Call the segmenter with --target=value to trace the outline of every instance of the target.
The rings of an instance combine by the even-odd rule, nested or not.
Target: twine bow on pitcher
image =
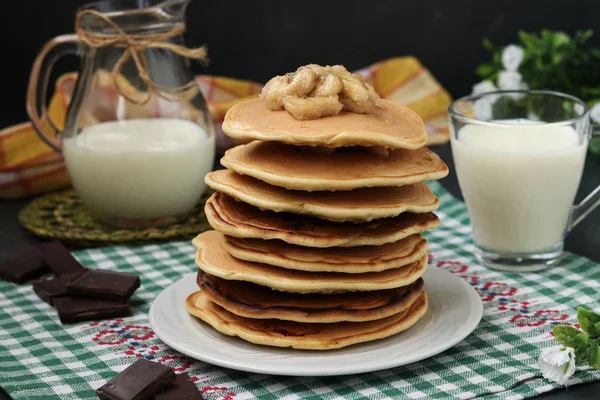
[[[77,14],[75,24],[75,31],[82,42],[95,49],[110,46],[125,49],[123,53],[114,66],[111,73],[113,82],[118,92],[129,101],[136,104],[146,104],[151,98],[153,93],[169,101],[185,102],[196,96],[199,91],[198,87],[194,81],[175,87],[168,87],[155,83],[150,76],[147,59],[144,50],[152,48],[157,49],[167,49],[183,57],[207,63],[207,52],[205,47],[191,49],[184,46],[166,42],[165,40],[182,34],[185,30],[185,24],[178,24],[166,32],[143,34],[128,34],[110,18],[96,10],[83,10]],[[146,95],[143,99],[135,98],[123,87],[119,77],[122,66],[130,57],[134,62],[139,76],[146,87]],[[116,31],[114,34],[94,32],[82,28],[82,19],[90,15],[94,16],[101,20]]]

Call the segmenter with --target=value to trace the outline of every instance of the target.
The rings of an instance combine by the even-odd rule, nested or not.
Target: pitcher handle
[[[598,186],[587,196],[578,204],[573,207],[570,218],[568,228],[567,230],[570,231],[590,213],[597,207],[600,205],[600,186]],[[600,136],[600,125],[598,126],[592,126],[592,137]]]
[[[46,112],[46,100],[48,84],[53,65],[61,57],[67,54],[77,54],[79,40],[76,34],[59,35],[45,44],[35,59],[31,72],[27,91],[26,108],[32,124],[35,130],[42,140],[57,152],[61,151],[61,142],[58,130],[55,128],[53,123],[48,118],[47,125],[44,120]]]

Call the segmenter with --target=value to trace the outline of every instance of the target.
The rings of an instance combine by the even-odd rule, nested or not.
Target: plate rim
[[[458,344],[472,333],[479,325],[483,316],[483,303],[479,295],[471,285],[448,271],[441,268],[430,265],[426,272],[434,269],[437,273],[446,274],[446,278],[455,280],[461,284],[467,297],[477,299],[475,309],[470,309],[475,314],[468,320],[472,321],[461,334],[456,336],[441,346],[429,351],[420,353],[413,357],[398,359],[382,360],[374,366],[366,363],[364,367],[357,367],[355,363],[350,367],[338,366],[327,371],[315,369],[310,373],[304,369],[294,369],[293,365],[284,367],[275,363],[270,368],[259,364],[250,365],[246,362],[240,362],[234,359],[225,359],[199,353],[197,349],[191,350],[178,343],[176,338],[172,338],[162,330],[156,320],[157,310],[160,306],[160,302],[175,288],[186,283],[191,279],[195,280],[196,273],[187,274],[163,290],[154,300],[149,311],[149,321],[152,329],[160,340],[173,349],[191,358],[216,366],[245,372],[271,375],[317,377],[351,375],[379,371],[398,367],[421,361],[437,355]]]

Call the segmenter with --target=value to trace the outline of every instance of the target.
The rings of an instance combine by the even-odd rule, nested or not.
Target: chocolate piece
[[[64,297],[53,297],[53,304],[57,311],[60,321],[64,324],[85,321],[121,317],[129,315],[130,311],[130,306],[127,302],[107,300],[93,299],[79,297],[68,296]]]
[[[84,269],[72,272],[64,273],[59,276],[59,279],[66,285],[75,279],[88,270],[89,269],[85,268]]]
[[[0,263],[0,279],[16,283],[22,283],[34,279],[36,279],[48,272],[48,268],[42,257],[34,251],[31,251],[18,255],[17,257]]]
[[[187,374],[179,374],[172,385],[163,391],[154,395],[154,400],[203,400],[203,398],[195,383],[193,383]]]
[[[175,379],[172,385],[167,388],[163,391],[154,395],[154,400],[171,400],[175,399],[180,400],[203,400],[203,398],[195,383],[190,378],[187,374],[179,374]]]
[[[46,262],[51,271],[60,276],[64,275],[68,273],[73,273],[78,271],[82,271],[85,269],[59,241],[48,242],[37,247],[37,250],[42,257]]]
[[[76,271],[78,272],[67,273],[60,276],[61,277],[55,276],[55,278],[50,280],[41,280],[32,282],[33,289],[38,296],[44,301],[51,305],[53,305],[52,297],[63,297],[68,295],[67,283],[81,274],[84,271]]]
[[[128,300],[134,292],[140,285],[140,280],[138,276],[129,273],[113,271],[97,270],[86,270],[84,273],[70,281],[67,285],[70,294],[81,295],[92,298],[97,298],[109,300]]]
[[[140,400],[151,399],[153,394],[160,392],[170,385],[175,379],[175,374],[171,368],[145,359],[138,359],[137,361],[124,370],[111,380],[101,387],[96,390],[97,395],[102,399],[117,400]],[[179,399],[172,397],[173,400]]]
[[[35,281],[32,285],[35,292],[42,300],[51,305],[53,305],[53,298],[58,297],[62,297],[67,296],[67,287],[65,283],[59,278],[48,280]]]

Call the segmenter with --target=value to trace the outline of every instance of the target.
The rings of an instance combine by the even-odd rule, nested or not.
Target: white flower
[[[600,123],[600,103],[596,103],[591,109],[590,116],[592,120],[596,123]]]
[[[520,73],[513,71],[501,71],[498,76],[498,80],[497,82],[500,89],[505,90],[518,90],[526,88],[526,84],[522,81],[522,76]]]
[[[570,348],[560,347],[555,347],[544,350],[540,355],[538,363],[538,366],[544,378],[564,386],[568,381],[569,377],[573,375],[576,369],[574,349]]]
[[[536,115],[533,111],[529,111],[527,115],[527,120],[535,122],[539,122],[540,120],[540,119],[537,114]]]
[[[487,121],[491,120],[493,117],[492,107],[494,103],[495,99],[489,96],[478,99],[474,103],[473,108],[473,112],[475,116],[478,120]]]
[[[483,81],[474,85],[472,89],[472,95],[477,95],[497,91],[498,89],[492,82],[488,81]]]
[[[502,61],[504,68],[508,71],[514,72],[517,71],[524,58],[524,50],[519,46],[511,44],[504,48],[502,55]]]

